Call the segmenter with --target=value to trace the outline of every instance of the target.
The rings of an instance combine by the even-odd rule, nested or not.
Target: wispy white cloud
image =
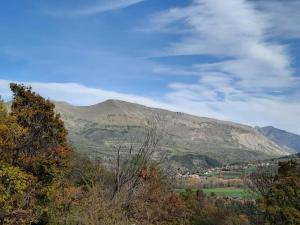
[[[147,0],[100,0],[95,3],[88,6],[83,6],[79,8],[67,9],[55,9],[47,10],[47,14],[54,16],[89,16],[94,15],[105,12],[110,11],[116,10],[129,7],[130,6],[140,3]]]
[[[223,56],[229,57],[233,59],[220,63],[210,65],[211,69],[226,72],[233,76],[241,77],[245,79],[252,77],[270,76],[273,80],[276,77],[285,77],[291,75],[290,58],[286,51],[285,47],[279,43],[274,41],[270,41],[268,32],[271,25],[265,15],[254,8],[256,7],[248,1],[242,0],[230,0],[226,1],[212,0],[195,0],[191,6],[173,9],[156,15],[153,19],[155,25],[158,29],[167,30],[168,26],[179,23],[179,29],[184,25],[186,31],[182,34],[183,38],[177,42],[171,43],[164,55],[200,55]],[[252,74],[248,76],[248,69],[251,69]]]
[[[274,40],[274,36],[278,34],[273,30],[278,29],[278,24],[273,22],[276,14],[279,20],[289,14],[289,10],[294,15],[297,7],[299,13],[300,8],[300,4],[291,1],[289,5],[286,1],[284,9],[285,13],[279,16],[279,12],[281,3],[274,1],[266,3],[262,1],[230,0],[226,1],[212,0],[194,0],[190,6],[172,9],[158,14],[152,18],[151,29],[154,30],[172,33],[176,24],[178,25],[178,29],[182,34],[182,38],[180,41],[171,43],[163,55],[197,55],[224,56],[231,59],[220,62],[203,65],[194,65],[185,71],[168,68],[161,66],[153,70],[156,72],[164,72],[176,74],[196,74],[201,75],[216,72],[223,74],[229,77],[235,78],[236,82],[231,84],[236,88],[241,88],[247,91],[254,88],[263,91],[270,88],[278,91],[282,88],[294,86],[298,81],[293,75],[290,57],[285,46]],[[293,24],[291,20],[290,30],[294,27],[298,27],[294,16]]]
[[[198,77],[198,82],[194,83],[182,82],[169,84],[170,92],[165,97],[174,104],[193,111],[198,110],[215,117],[253,124],[265,125],[270,124],[300,132],[293,124],[300,122],[296,115],[300,112],[300,103],[294,99],[300,96],[299,90],[300,80],[295,76],[292,66],[292,60],[286,44],[282,44],[281,40],[300,37],[300,28],[298,24],[300,5],[298,1],[266,1],[232,0],[223,1],[219,0],[193,0],[191,4],[185,7],[171,9],[158,13],[151,18],[150,26],[144,30],[154,32],[162,32],[177,36],[177,41],[170,43],[160,55],[165,56],[202,55],[220,58],[217,62],[201,64],[201,62],[187,66],[156,65],[153,71],[157,73],[178,76],[193,76]]]
[[[299,20],[300,2],[297,0],[292,0],[286,1],[278,0],[268,1],[260,0],[256,6],[256,8],[264,13],[267,18],[269,23],[273,25],[270,26],[270,31],[273,35],[277,35],[279,37],[283,39],[287,39],[300,38],[300,27],[297,22]]]
[[[11,93],[9,87],[9,83],[19,83],[27,85],[32,87],[34,91],[35,91],[46,98],[57,101],[64,101],[76,105],[92,105],[110,99],[116,99],[147,105],[147,106],[165,108],[172,109],[172,107],[165,103],[153,100],[149,98],[135,95],[122,93],[98,88],[93,88],[85,86],[80,84],[74,83],[54,83],[32,82],[28,81],[24,82],[20,81],[0,80],[0,93],[5,99],[9,99],[11,97]]]
[[[214,101],[217,97],[217,93],[200,85],[176,84],[177,83],[170,84],[170,88],[174,90],[157,101],[147,97],[128,94],[97,88],[93,88],[74,83],[53,83],[31,82],[12,81],[6,80],[0,80],[0,94],[7,99],[11,98],[11,93],[9,89],[9,83],[13,82],[22,83],[32,86],[34,90],[43,96],[52,100],[59,101],[65,101],[75,105],[92,105],[110,99],[117,99],[145,105],[151,107],[167,109],[174,111],[180,111],[196,115],[243,123],[255,126],[271,125],[286,129],[293,132],[300,133],[299,127],[294,125],[300,123],[299,115],[300,113],[300,103],[298,100],[300,96],[300,91],[296,94],[294,102],[288,101],[279,97],[275,97],[267,96],[263,98],[256,98],[250,95],[245,96],[245,93],[239,93],[234,89],[229,86],[224,86],[221,80],[213,80],[218,87],[218,81],[223,92],[236,92],[237,100]],[[239,99],[247,96],[247,101]],[[205,79],[211,79],[210,76]]]

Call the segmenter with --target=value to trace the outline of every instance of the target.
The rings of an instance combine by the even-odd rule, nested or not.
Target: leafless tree
[[[137,134],[132,137],[128,137],[127,140],[123,140],[116,142],[114,147],[116,151],[116,159],[114,171],[115,171],[115,187],[113,195],[113,199],[123,188],[126,188],[128,194],[128,198],[130,198],[137,188],[141,182],[140,172],[154,159],[156,153],[158,153],[160,149],[160,143],[164,136],[164,132],[161,128],[160,120],[159,116],[146,122],[145,129],[142,134]]]

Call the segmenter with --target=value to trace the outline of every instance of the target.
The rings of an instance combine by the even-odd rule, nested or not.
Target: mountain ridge
[[[179,112],[175,112],[163,109],[149,107],[134,103],[119,100],[111,99],[94,105],[88,106],[74,106],[68,103],[56,102],[56,111],[60,113],[70,133],[70,139],[72,143],[84,152],[100,152],[105,155],[112,155],[109,144],[119,138],[124,138],[124,134],[140,134],[147,121],[152,119],[157,116],[162,120],[161,124],[165,126],[171,137],[165,145],[164,148],[171,158],[175,155],[187,156],[191,154],[197,155],[191,158],[203,159],[206,156],[224,163],[229,163],[238,161],[253,160],[264,158],[270,158],[289,154],[286,150],[267,138],[254,128],[250,126],[228,121],[224,121],[205,117],[199,117]]]
[[[207,117],[199,116],[182,112],[178,111],[173,111],[165,109],[155,107],[151,107],[136,103],[129,102],[121,100],[115,99],[109,99],[102,102],[96,104],[85,106],[79,106],[73,105],[69,103],[61,101],[56,101],[54,102],[56,106],[63,105],[67,105],[70,107],[78,108],[85,109],[83,108],[96,109],[97,107],[101,107],[104,105],[113,104],[118,105],[118,107],[122,104],[129,105],[135,107],[140,107],[146,110],[158,110],[166,113],[170,113],[174,114],[187,116],[191,118],[199,118],[207,120],[216,121],[226,124],[231,124],[233,125],[247,127],[251,129],[254,128],[249,125],[239,123],[225,120],[218,119]]]
[[[264,127],[259,127],[258,130],[267,137],[276,143],[280,146],[284,148],[288,148],[291,153],[299,153],[300,151],[300,135],[289,132],[285,130],[276,128],[272,126],[268,126]]]

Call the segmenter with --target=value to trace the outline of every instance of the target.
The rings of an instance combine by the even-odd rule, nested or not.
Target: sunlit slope
[[[225,163],[254,160],[280,156],[288,154],[286,150],[282,148],[253,128],[245,125],[201,117],[192,116],[187,114],[146,107],[141,105],[115,100],[109,100],[96,105],[80,107],[61,102],[56,102],[56,109],[62,116],[69,131],[70,142],[80,151],[90,154],[100,153],[103,157],[109,157],[114,153],[111,147],[115,140],[124,139],[128,136],[140,135],[141,131],[148,120],[155,118],[159,118],[159,128],[164,129],[167,134],[162,142],[164,146],[163,150],[179,164],[183,164],[182,159],[189,158],[193,155],[192,163],[197,164],[208,163],[202,158],[207,158],[215,160],[221,163]],[[183,156],[178,162],[178,156]]]

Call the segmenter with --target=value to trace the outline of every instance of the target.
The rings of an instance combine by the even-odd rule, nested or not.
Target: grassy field
[[[251,198],[253,197],[250,193],[243,189],[237,188],[211,188],[209,189],[203,189],[204,193],[207,193],[205,194],[210,195],[215,194],[217,196],[233,197],[242,198]]]
[[[214,172],[207,175],[205,176],[210,177],[216,177],[228,179],[242,178],[244,175],[249,174],[253,172],[258,168],[255,167],[252,167],[244,169],[239,169],[227,171]]]
[[[202,189],[205,194],[207,195],[211,195],[213,194],[217,196],[231,197],[235,198],[248,199],[255,198],[255,196],[244,189],[238,188],[210,188],[206,189]],[[186,191],[183,189],[176,189],[176,192],[180,193]],[[196,191],[198,189],[193,189],[193,191]]]

